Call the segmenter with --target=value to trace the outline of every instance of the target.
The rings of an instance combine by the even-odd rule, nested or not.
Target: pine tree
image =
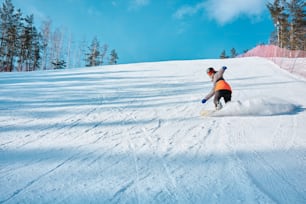
[[[1,42],[0,43],[1,48],[0,53],[0,60],[1,64],[0,67],[3,71],[7,71],[10,72],[14,70],[14,61],[16,56],[18,52],[19,39],[19,35],[21,27],[21,15],[22,15],[20,10],[15,11],[14,7],[11,1],[12,0],[5,0],[0,11],[0,21],[1,25],[0,27],[1,31],[0,38]]]
[[[102,64],[102,60],[100,58],[100,44],[97,38],[98,37],[94,37],[90,46],[88,49],[89,49],[89,53],[86,54],[86,60],[85,60],[87,64],[86,65],[87,67],[96,66],[100,66]]]
[[[223,50],[220,55],[220,59],[225,59],[229,57],[227,55],[226,57],[226,52],[227,51]]]
[[[283,0],[274,0],[274,3],[268,3],[267,6],[270,12],[272,18],[276,27],[276,36],[272,33],[270,42],[275,43],[274,37],[277,36],[277,44],[279,47],[291,49],[297,49],[306,50],[305,46],[306,32],[306,27],[305,10],[306,4],[304,0],[290,0],[290,2]]]
[[[30,71],[35,70],[39,67],[40,53],[40,35],[34,26],[34,16],[32,15],[24,17],[23,18],[20,10],[15,11],[14,7],[11,0],[5,0],[0,10],[0,67],[1,71],[6,71],[10,72],[14,70],[16,66],[17,71]]]
[[[269,44],[275,45],[278,45],[278,40],[277,31],[272,31],[271,35],[270,33]]]
[[[31,54],[32,62],[31,67],[32,65],[32,71],[39,69],[41,64],[41,59],[42,41],[42,36],[40,32],[39,34],[37,30],[34,26],[33,28],[33,35],[32,46],[32,50]]]
[[[231,58],[234,58],[238,56],[238,53],[237,53],[235,48],[232,48],[231,51]]]
[[[22,27],[20,35],[20,46],[18,60],[18,71],[31,71],[36,70],[39,66],[38,61],[39,63],[40,57],[40,34],[39,34],[34,26],[34,17],[35,16],[31,15],[24,18],[25,24],[22,24]]]
[[[299,50],[306,50],[306,41],[305,43],[306,35],[306,10],[305,12],[306,2],[303,0],[291,0],[290,2],[286,4],[289,10],[290,14],[290,21],[291,19],[290,26],[290,48],[294,50],[296,49]]]
[[[118,54],[117,54],[115,49],[114,49],[111,51],[109,64],[117,64],[118,58],[119,60]]]
[[[290,25],[288,21],[288,19],[289,15],[284,13],[281,15],[280,22],[280,31],[279,29],[280,35],[279,33],[280,37],[280,45],[278,45],[282,48],[289,48],[290,31],[289,30]]]
[[[64,69],[66,66],[66,62],[64,60],[56,59],[52,61],[53,68],[56,69]]]
[[[274,0],[274,3],[268,3],[267,6],[269,10],[273,20],[275,27],[276,25],[277,33],[277,45],[280,47],[285,47],[289,39],[289,35],[288,28],[289,27],[288,18],[289,16],[285,12],[284,2],[280,0]]]

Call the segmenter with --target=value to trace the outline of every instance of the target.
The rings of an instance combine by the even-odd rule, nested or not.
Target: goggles
[[[209,74],[207,75],[211,77],[214,73],[215,75],[215,71],[213,70],[208,70],[207,74]]]

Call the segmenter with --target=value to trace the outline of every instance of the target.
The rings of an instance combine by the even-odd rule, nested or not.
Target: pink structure
[[[278,46],[272,45],[259,45],[241,56],[242,57],[247,57],[254,56],[270,58],[272,57],[276,57],[295,58],[305,58],[306,56],[306,51],[294,50],[290,50],[283,48],[279,48]]]
[[[294,74],[302,76],[306,78],[306,51],[296,50],[290,50],[273,45],[259,45],[246,53],[239,56],[240,57],[254,57],[254,56],[267,58],[268,59],[272,61],[276,64],[281,68],[286,70]]]

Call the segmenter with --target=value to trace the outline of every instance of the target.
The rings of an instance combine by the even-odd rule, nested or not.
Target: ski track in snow
[[[251,150],[254,148],[250,148],[251,153],[247,161],[242,154],[234,150],[235,146],[229,145],[229,147],[234,154],[237,159],[242,165],[246,174],[249,181],[254,184],[256,188],[269,198],[268,202],[283,203],[303,203],[306,199],[303,189],[300,189],[293,184],[290,177],[288,177],[288,172],[284,169],[277,165],[274,166],[270,158],[265,158],[262,153],[256,150]],[[286,146],[286,142],[283,141],[289,138],[287,137],[294,139],[295,133],[289,132],[285,132],[279,127],[273,130],[272,136],[273,140],[279,142],[279,138],[283,137],[284,139],[281,144],[276,144],[274,141],[271,143],[273,147],[277,148],[281,147],[278,145],[285,145],[284,149],[287,153],[294,149],[291,144],[290,146]],[[230,133],[229,136],[232,139],[238,136],[237,141],[241,142],[246,135],[243,129],[241,132],[235,133]],[[296,118],[293,118],[293,132],[296,127]],[[256,127],[252,127],[252,131],[256,132]],[[281,126],[282,121],[280,121],[277,126]],[[232,144],[237,144],[235,141],[231,141]],[[256,172],[255,168],[256,169],[260,169],[260,172]],[[241,126],[250,125],[242,123]],[[285,123],[288,123],[288,120],[285,120]],[[261,176],[257,175],[260,174]]]
[[[0,84],[7,85],[8,89],[0,90],[2,107],[0,118],[0,203],[205,203],[306,203],[306,142],[305,137],[306,133],[303,123],[305,119],[305,81],[295,79],[271,66],[270,62],[259,58],[228,60],[204,60],[111,66],[100,68],[34,73],[24,77],[22,73],[14,73],[10,82],[8,75]],[[222,66],[225,62],[229,68],[225,73],[234,90],[233,98],[243,102],[231,106],[242,108],[241,112],[224,109],[221,117],[201,117],[199,113],[203,107],[212,108],[211,100],[205,105],[201,105],[199,101],[211,88],[204,72],[207,66]],[[285,91],[287,98],[292,98],[295,102],[278,99]],[[269,108],[266,114],[256,113],[260,108]],[[245,69],[245,64],[258,69],[254,71]],[[40,89],[45,90],[48,94],[39,94]],[[266,80],[265,73],[270,77],[270,84]],[[291,90],[295,89],[298,94],[284,90]],[[18,97],[18,93],[28,98]]]

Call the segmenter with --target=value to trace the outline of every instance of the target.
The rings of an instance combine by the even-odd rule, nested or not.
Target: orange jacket
[[[214,91],[225,90],[227,90],[232,91],[230,85],[224,80],[220,80],[216,82],[215,86]]]

